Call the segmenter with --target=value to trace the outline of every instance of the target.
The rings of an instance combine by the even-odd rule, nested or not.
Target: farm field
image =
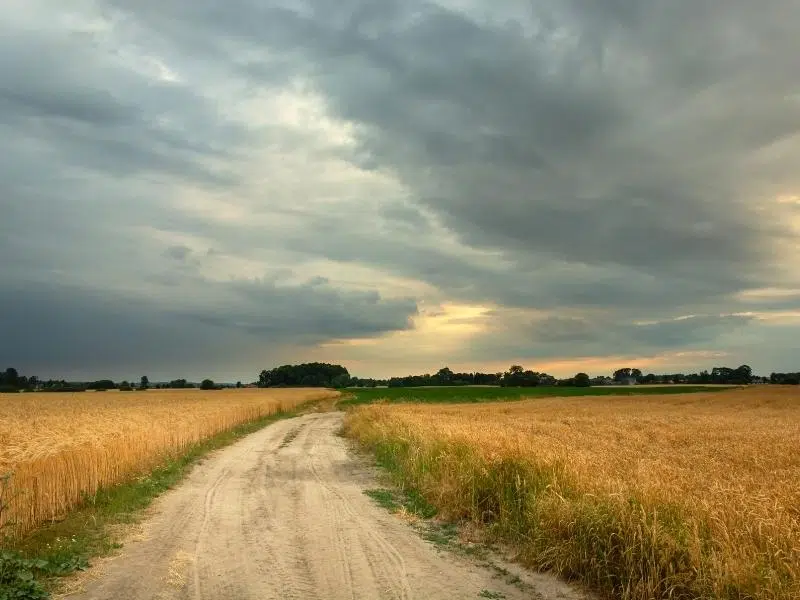
[[[105,487],[124,482],[151,469],[195,443],[244,423],[297,407],[305,402],[339,395],[334,392],[319,389],[202,391],[194,389],[123,393],[119,392],[66,394],[30,393],[0,396],[0,474],[11,474],[3,500],[9,504],[3,512],[1,526],[6,525],[4,532],[19,535],[62,515],[86,497]]]
[[[339,407],[344,407],[370,403],[375,401],[400,402],[451,403],[513,401],[529,398],[588,396],[649,395],[683,394],[715,390],[720,390],[722,386],[661,385],[661,386],[577,387],[550,387],[546,386],[527,388],[480,386],[426,387],[394,388],[350,388],[346,390],[345,395],[338,403]]]
[[[610,597],[635,600],[677,598],[787,600],[800,597],[800,388],[754,386],[741,389],[689,394],[532,399],[509,403],[458,404],[382,403],[355,408],[347,417],[346,433],[372,450],[403,487],[416,489],[448,519],[475,524],[488,535],[512,545],[522,563],[580,581]]]

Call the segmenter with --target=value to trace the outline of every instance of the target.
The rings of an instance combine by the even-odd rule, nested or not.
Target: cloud
[[[184,262],[191,256],[192,252],[191,248],[183,245],[175,245],[167,248],[164,252],[165,256],[176,261],[180,262]]]
[[[107,301],[136,352],[118,354],[118,363],[159,352],[160,337],[142,332],[168,314],[175,354],[160,365],[197,363],[199,371],[232,354],[225,339],[257,355],[312,354],[332,340],[385,338],[381,353],[412,359],[393,344],[425,346],[426,360],[556,359],[686,352],[762,353],[781,333],[766,326],[763,316],[792,309],[792,294],[763,294],[763,290],[797,290],[799,217],[796,204],[800,155],[800,98],[795,82],[797,4],[788,0],[645,3],[630,0],[507,2],[467,0],[227,2],[80,0],[65,7],[14,0],[0,29],[0,198],[0,275],[7,284],[6,307],[28,300],[20,290],[47,288],[53,295],[39,311],[69,321],[83,298],[92,307]],[[449,331],[438,355],[416,311],[449,305],[484,307],[478,328]],[[44,370],[92,363],[109,340],[93,333],[69,355],[66,336],[34,364]],[[384,370],[386,361],[342,343],[332,360],[357,359],[367,374]],[[208,353],[191,358],[201,340]],[[788,366],[791,352],[774,359]],[[28,334],[43,341],[45,330]]]
[[[4,286],[0,292],[0,310],[5,324],[0,364],[15,364],[45,376],[85,376],[89,364],[93,372],[121,378],[140,371],[161,379],[173,377],[176,370],[196,379],[204,376],[254,378],[267,360],[280,361],[285,353],[341,337],[368,338],[390,331],[406,329],[417,308],[412,300],[385,301],[376,293],[341,292],[319,281],[297,286],[279,286],[265,282],[237,283],[231,286],[186,276],[174,293],[193,295],[181,304],[168,297],[154,298],[126,297],[113,292],[47,284]]]

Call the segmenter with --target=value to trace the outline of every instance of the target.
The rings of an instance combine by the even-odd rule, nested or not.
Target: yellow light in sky
[[[367,339],[346,339],[322,345],[322,349],[328,348],[343,352],[350,350],[356,355],[361,348],[367,349],[372,358],[385,357],[390,360],[395,359],[407,359],[411,357],[437,356],[446,355],[446,350],[457,348],[468,342],[468,338],[484,331],[488,328],[488,314],[492,309],[487,306],[447,303],[433,309],[421,308],[420,313],[412,318],[413,326],[410,330],[392,332],[377,338]]]

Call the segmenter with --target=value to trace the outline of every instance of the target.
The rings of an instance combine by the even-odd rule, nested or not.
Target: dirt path
[[[342,422],[342,413],[319,413],[281,421],[246,438],[199,465],[181,486],[159,498],[139,537],[126,543],[123,553],[89,573],[72,599],[140,599],[233,600],[308,599],[341,600],[520,598],[583,598],[555,579],[534,575],[531,581],[537,592],[506,584],[494,571],[442,550],[423,539],[404,522],[373,503],[362,491],[375,485],[370,469],[348,452],[346,442],[335,434]]]

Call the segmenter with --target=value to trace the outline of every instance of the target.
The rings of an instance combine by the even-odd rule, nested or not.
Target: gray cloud
[[[631,347],[649,351],[679,348],[689,348],[698,343],[714,338],[720,333],[741,328],[753,321],[753,317],[736,315],[726,316],[694,316],[665,321],[639,323],[633,322],[607,322],[582,318],[548,317],[531,324],[525,332],[531,342],[547,348],[555,344],[569,345],[575,343],[581,344],[584,348],[592,347],[591,354],[624,353]]]
[[[743,300],[742,292],[759,288],[797,289],[800,282],[790,268],[796,257],[798,208],[775,198],[798,194],[800,100],[795,84],[799,6],[787,0],[673,3],[624,0],[483,3],[471,0],[232,2],[145,1],[131,2],[77,2],[56,12],[44,2],[15,3],[0,28],[0,165],[0,274],[19,291],[30,285],[49,285],[53,296],[37,310],[59,321],[79,312],[79,298],[93,306],[109,302],[134,350],[113,360],[128,363],[161,343],[144,325],[168,316],[176,354],[183,348],[212,345],[212,339],[249,340],[241,348],[258,353],[258,336],[309,349],[329,339],[379,335],[408,328],[418,301],[484,304],[495,308],[490,334],[464,350],[471,361],[503,355],[532,359],[688,349],[735,350],[755,352],[774,331],[732,313],[796,309],[791,295]],[[37,366],[90,363],[109,339],[91,333],[69,356],[56,345]],[[414,298],[382,294],[399,279],[428,286]],[[520,326],[514,311],[545,311],[550,317]],[[224,344],[193,361],[206,365],[231,352]],[[351,285],[347,269],[371,269],[373,278]],[[5,296],[6,310],[26,300],[20,291]],[[36,358],[20,335],[18,355]],[[130,293],[148,308],[126,305]]]
[[[382,167],[390,169],[417,192],[417,201],[432,209],[469,244],[504,250],[521,264],[544,254],[579,263],[624,265],[636,269],[658,268],[662,277],[709,277],[725,290],[760,282],[773,251],[769,239],[791,235],[778,219],[760,214],[745,192],[750,186],[732,169],[762,147],[796,131],[800,108],[792,97],[794,35],[785,25],[797,12],[791,3],[773,2],[769,11],[744,4],[696,3],[668,9],[658,4],[605,3],[602,10],[573,2],[564,7],[549,2],[527,12],[522,27],[492,25],[430,3],[352,3],[305,2],[295,11],[241,2],[234,11],[211,8],[187,11],[181,2],[150,4],[135,15],[171,33],[184,22],[184,35],[205,35],[211,30],[295,57],[294,68],[312,78],[341,116],[365,126],[360,141]]]
[[[186,246],[182,245],[175,245],[167,248],[165,252],[165,256],[179,262],[184,262],[192,255],[192,250]]]
[[[750,344],[741,345],[741,340],[762,340],[777,333],[775,327],[757,321],[752,315],[703,315],[652,322],[617,321],[608,316],[593,315],[581,317],[557,316],[544,317],[531,321],[519,316],[509,317],[502,325],[491,328],[489,332],[458,350],[454,359],[467,364],[479,363],[489,357],[494,361],[514,362],[522,359],[530,365],[579,359],[602,359],[609,356],[633,364],[650,362],[659,357],[671,357],[681,365],[674,370],[685,371],[687,365],[681,362],[681,355],[694,356],[688,366],[695,369],[710,367],[696,362],[704,356],[721,364],[750,362],[756,369],[788,369],[794,359],[793,352],[787,350],[785,344],[769,349],[764,357],[753,357],[747,349]],[[668,366],[654,369],[670,370]]]
[[[373,337],[388,331],[409,328],[409,318],[417,312],[414,301],[385,301],[376,293],[346,293],[318,281],[296,286],[277,286],[264,282],[247,282],[228,286],[185,276],[177,292],[195,297],[179,304],[167,298],[126,297],[113,292],[47,284],[4,286],[0,292],[0,310],[4,324],[0,363],[21,365],[26,371],[55,376],[80,376],[88,371],[121,378],[142,371],[161,379],[173,377],[175,369],[191,377],[254,377],[268,360],[280,361],[286,352],[343,337]]]

